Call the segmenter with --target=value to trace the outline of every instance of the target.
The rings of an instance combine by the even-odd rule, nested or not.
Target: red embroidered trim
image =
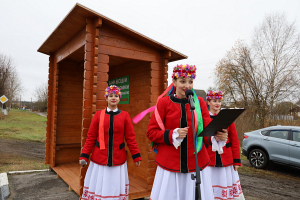
[[[95,192],[91,192],[87,190],[85,190],[84,193],[90,194],[94,194],[95,197],[106,198],[115,198],[122,197],[126,197],[129,195],[127,194],[121,194],[118,196],[108,196],[96,195]],[[88,200],[88,198],[80,198],[83,200]],[[127,186],[129,186],[129,184],[125,184],[125,188]],[[89,187],[84,187],[85,189],[89,189]]]
[[[224,189],[231,188],[235,186],[237,186],[240,181],[239,179],[236,184],[233,184],[233,186],[229,186],[225,187],[218,185],[214,185],[211,187],[216,187]]]

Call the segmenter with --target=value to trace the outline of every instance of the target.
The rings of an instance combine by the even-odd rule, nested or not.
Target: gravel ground
[[[79,196],[73,191],[69,191],[69,187],[61,178],[57,178],[56,172],[49,172],[30,173],[10,175],[8,176],[10,189],[10,195],[8,200],[64,200],[78,200]]]

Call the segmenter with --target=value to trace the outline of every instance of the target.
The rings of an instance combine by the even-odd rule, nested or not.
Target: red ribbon
[[[99,127],[99,136],[98,134],[99,139],[100,149],[105,149],[104,133],[104,121],[106,108],[102,110],[100,114]]]

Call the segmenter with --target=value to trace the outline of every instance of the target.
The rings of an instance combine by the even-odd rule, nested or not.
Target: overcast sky
[[[130,28],[188,56],[188,59],[169,63],[169,81],[173,66],[177,64],[195,64],[198,69],[194,89],[206,89],[210,86],[214,86],[214,80],[213,71],[218,60],[222,58],[238,39],[242,39],[249,43],[251,42],[251,36],[255,27],[259,25],[267,14],[274,12],[285,12],[290,21],[296,20],[296,25],[300,31],[300,0],[153,0],[149,1],[141,0],[80,0],[76,1],[70,0],[0,0],[0,52],[13,58],[24,88],[22,100],[36,100],[34,93],[35,88],[48,80],[48,70],[49,56],[38,52],[37,50],[77,2]]]

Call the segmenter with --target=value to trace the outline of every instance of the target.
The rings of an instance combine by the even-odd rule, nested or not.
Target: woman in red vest
[[[227,129],[228,135],[228,139],[225,141],[217,141],[215,137],[212,137],[208,140],[210,145],[206,145],[208,154],[209,154],[211,161],[208,168],[213,175],[211,178],[215,199],[227,199],[244,200],[244,196],[242,191],[238,173],[237,169],[241,166],[239,141],[235,125],[233,122]],[[208,106],[210,111],[210,115],[212,119],[220,112],[221,106],[221,101],[223,98],[223,93],[220,91],[209,91],[206,98]]]
[[[148,138],[155,143],[157,153],[156,160],[157,168],[154,182],[150,198],[152,200],[191,200],[195,199],[195,180],[191,180],[191,174],[195,174],[195,153],[193,139],[190,105],[185,95],[185,90],[192,90],[194,81],[196,74],[196,69],[195,65],[178,65],[173,68],[173,73],[172,77],[174,86],[171,90],[170,95],[159,99],[150,121],[147,133]],[[201,196],[203,200],[213,200],[214,198],[210,176],[212,175],[206,169],[210,161],[210,159],[205,147],[202,147],[203,141],[207,143],[207,138],[197,137],[197,147],[198,165],[203,169],[201,172]],[[207,107],[203,99],[197,96],[193,90],[196,110],[194,114],[195,124],[195,131],[197,135],[208,125],[211,120]],[[226,129],[224,129],[225,133],[221,132],[215,137],[224,141],[227,137]]]
[[[89,130],[87,134],[87,138],[80,157],[80,162],[84,167],[88,162],[90,153],[92,152],[88,169],[85,177],[83,194],[81,199],[91,199],[96,200],[100,199],[115,200],[123,200],[128,199],[129,185],[125,147],[124,138],[131,153],[133,161],[138,168],[142,159],[136,142],[133,126],[128,112],[119,110],[117,106],[121,97],[121,90],[116,86],[112,85],[105,89],[105,97],[108,104],[106,109],[96,112],[92,120]]]

